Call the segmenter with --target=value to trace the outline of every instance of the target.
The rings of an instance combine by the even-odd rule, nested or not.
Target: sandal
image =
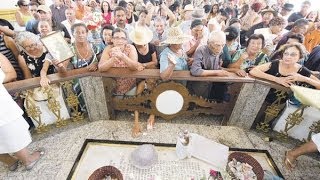
[[[288,158],[288,151],[286,151],[285,154],[284,164],[286,168],[286,169],[291,170],[295,167],[296,167],[296,160],[293,161]]]
[[[19,160],[18,160],[15,162],[10,166],[9,167],[9,171],[14,171],[18,168]]]
[[[25,166],[25,170],[30,171],[37,163],[43,156],[45,153],[45,152],[44,148],[42,148],[36,151],[37,152],[41,153],[40,154],[39,158],[32,162],[28,165]]]

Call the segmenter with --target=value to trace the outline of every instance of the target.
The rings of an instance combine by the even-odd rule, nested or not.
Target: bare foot
[[[155,119],[154,115],[150,115],[148,120],[147,123],[147,130],[151,130],[154,129]]]
[[[134,124],[133,128],[132,129],[132,137],[135,137],[133,138],[140,136],[142,131],[142,129],[140,125],[138,124]]]

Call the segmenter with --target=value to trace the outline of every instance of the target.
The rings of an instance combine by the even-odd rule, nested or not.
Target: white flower
[[[28,64],[28,68],[31,70],[35,70],[35,68],[34,64]]]

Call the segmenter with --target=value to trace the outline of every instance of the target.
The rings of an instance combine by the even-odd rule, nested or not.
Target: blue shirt
[[[168,47],[164,49],[160,55],[160,73],[167,69],[169,64],[168,55],[170,54],[174,56],[176,61],[177,62],[175,66],[174,70],[188,70],[187,60],[187,56],[185,53],[182,57],[178,57],[173,51],[171,51],[169,47]]]

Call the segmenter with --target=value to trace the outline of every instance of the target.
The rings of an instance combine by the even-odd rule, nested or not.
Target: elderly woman
[[[281,17],[274,17],[274,18],[270,20],[269,27],[265,28],[257,29],[254,31],[254,34],[261,34],[264,36],[265,40],[265,45],[264,52],[268,55],[269,55],[274,51],[277,44],[285,33],[289,31],[283,28],[285,27],[287,23],[285,19]]]
[[[305,84],[313,86],[317,89],[320,89],[320,82],[317,77],[313,76],[309,70],[299,64],[298,61],[303,57],[305,52],[303,46],[298,43],[293,43],[291,44],[287,44],[282,46],[280,51],[282,52],[282,59],[278,60],[261,65],[254,68],[250,71],[250,74],[256,77],[264,79],[275,82],[288,88],[291,84]]]
[[[22,32],[17,35],[16,40],[18,47],[22,50],[18,58],[19,63],[24,75],[25,79],[36,77],[41,77],[40,83],[43,85],[48,84],[49,80],[46,76],[47,74],[51,74],[55,72],[54,67],[49,61],[45,61],[46,56],[48,53],[41,42],[40,41],[39,36],[29,32]]]
[[[164,49],[160,55],[160,76],[163,80],[167,80],[171,77],[174,70],[189,70],[188,63],[189,60],[186,54],[183,50],[182,48],[182,44],[187,42],[191,38],[188,36],[184,35],[181,29],[177,27],[173,27],[168,30],[167,40],[162,43],[170,44],[169,45],[166,49]]]
[[[260,34],[252,34],[248,40],[247,44],[247,48],[238,50],[235,54],[232,60],[232,63],[227,66],[229,67],[230,71],[234,72],[239,76],[243,77],[246,76],[250,69],[255,66],[268,62],[269,60],[266,54],[265,54],[261,51],[264,46],[264,36]]]
[[[113,67],[122,68],[128,68],[133,71],[138,70],[140,71],[144,69],[144,66],[138,62],[138,57],[137,52],[134,46],[128,43],[127,39],[128,39],[126,32],[120,28],[116,28],[112,34],[113,40],[112,38],[113,44],[106,47],[102,54],[102,56],[98,66],[99,67],[99,71],[103,72],[108,70]],[[114,92],[114,94],[118,96],[129,95],[136,95],[136,78],[116,78],[116,86]]]
[[[301,85],[306,86],[312,86],[316,88],[316,89],[320,89],[320,82],[316,77],[312,75],[311,71],[306,68],[298,63],[299,59],[303,57],[305,52],[304,48],[301,44],[297,43],[293,43],[291,44],[287,44],[282,46],[280,50],[281,52],[281,59],[264,64],[258,66],[253,68],[250,72],[250,74],[256,77],[267,80],[272,81],[281,85],[288,87],[293,84]],[[276,90],[272,88],[267,96],[266,100],[262,109],[258,115],[256,119],[257,121],[262,119],[263,112],[262,114],[263,109],[277,100]],[[285,101],[279,102],[284,103]],[[287,93],[287,97],[289,97]]]
[[[103,52],[101,59],[99,63],[99,71],[102,72],[108,71],[111,67],[120,68],[128,68],[131,70],[136,71],[136,70],[140,71],[144,69],[144,66],[138,62],[138,55],[136,50],[134,46],[128,43],[128,38],[126,32],[120,28],[116,28],[112,34],[113,39],[112,40],[114,44],[107,46]],[[125,96],[132,96],[137,94],[136,85],[136,78],[116,78],[116,86],[113,93],[116,97],[121,98]],[[134,126],[132,132],[132,136],[135,137],[138,135],[141,130],[140,126],[138,122],[138,116],[135,116],[135,121]],[[134,113],[137,115],[137,112]]]
[[[24,75],[25,79],[37,77],[40,77],[40,85],[44,87],[49,85],[50,81],[46,74],[52,74],[56,71],[52,63],[53,59],[50,53],[48,53],[43,45],[40,41],[39,36],[29,32],[21,32],[17,34],[15,41],[16,40],[18,46],[21,50],[20,54],[18,58],[19,63]],[[45,124],[49,124],[54,122],[57,118],[53,115],[51,110],[47,107],[47,96],[44,96],[42,91],[39,89],[35,89],[33,98],[36,102],[35,101],[35,105],[39,107],[41,112],[41,118]],[[60,111],[61,118],[65,119],[69,118],[69,114],[64,102],[62,95],[58,86],[52,86],[53,91],[58,94],[55,98],[59,102],[61,106]]]
[[[9,170],[13,171],[17,169],[18,165],[18,159],[22,162],[26,170],[31,170],[35,165],[44,153],[45,150],[35,151],[30,154],[28,149],[26,147],[32,142],[30,134],[28,130],[29,126],[25,120],[22,116],[23,112],[20,108],[14,101],[10,95],[6,90],[2,83],[9,82],[16,79],[16,75],[15,71],[6,57],[0,54],[0,95],[0,108],[0,140],[0,160],[7,164],[9,166]],[[14,153],[17,159],[14,158],[7,153]]]

